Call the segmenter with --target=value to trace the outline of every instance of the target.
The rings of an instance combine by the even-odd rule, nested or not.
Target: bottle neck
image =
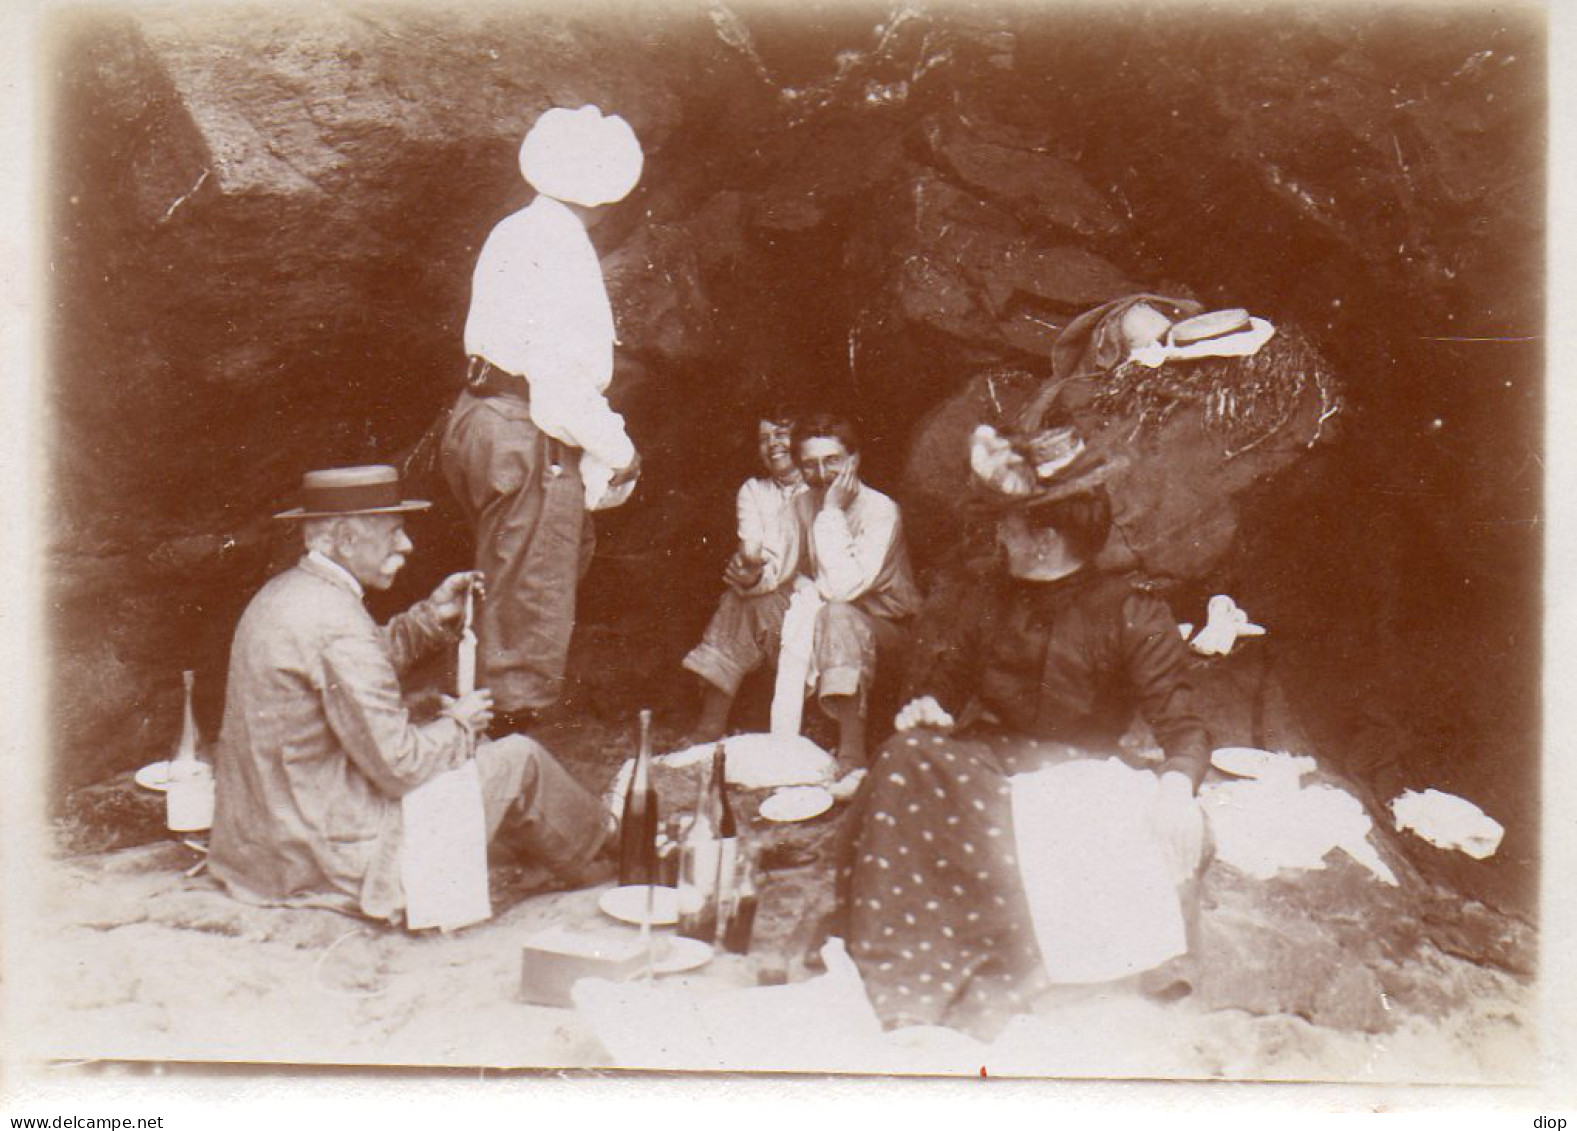
[[[196,760],[197,737],[193,702],[193,690],[192,673],[183,673],[185,678],[182,729],[176,754],[176,760],[187,761]]]

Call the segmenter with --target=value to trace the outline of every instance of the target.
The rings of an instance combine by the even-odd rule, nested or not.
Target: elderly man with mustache
[[[302,505],[276,517],[301,522],[306,553],[297,564],[264,584],[242,616],[233,641],[216,770],[216,806],[209,858],[213,872],[236,898],[257,904],[326,907],[390,921],[400,921],[407,903],[401,880],[402,795],[474,757],[492,848],[530,857],[572,881],[615,839],[616,822],[543,746],[521,735],[490,743],[483,738],[492,714],[492,694],[484,688],[446,702],[436,719],[413,723],[403,703],[399,677],[424,655],[457,639],[467,589],[480,588],[480,573],[452,574],[427,598],[380,628],[362,605],[366,589],[388,589],[414,547],[403,527],[403,514],[430,504],[402,498],[394,468],[375,466],[310,472],[303,478]]]

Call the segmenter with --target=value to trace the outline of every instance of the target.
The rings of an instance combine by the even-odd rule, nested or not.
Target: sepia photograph
[[[1551,840],[1572,823],[1546,775],[1546,527],[1551,336],[1552,18],[1545,4],[887,0],[334,3],[51,3],[29,13],[29,230],[8,248],[34,286],[25,318],[30,551],[16,590],[37,609],[37,653],[7,678],[21,727],[5,830],[5,1036],[12,1082],[236,1081],[332,1071],[451,1080],[641,1080],[699,1089],[746,1074],[900,1088],[899,1079],[1307,1084],[1538,1095],[1572,1019],[1552,1009]]]

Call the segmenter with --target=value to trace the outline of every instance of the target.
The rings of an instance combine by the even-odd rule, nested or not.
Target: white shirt
[[[807,489],[802,479],[783,485],[773,478],[761,477],[747,480],[739,488],[736,505],[737,531],[740,545],[758,548],[763,560],[762,574],[755,584],[742,592],[752,596],[777,590],[787,571],[794,568],[799,555],[799,528],[792,507],[792,500]]]
[[[529,382],[533,424],[562,443],[581,448],[606,468],[628,467],[636,454],[622,417],[611,409],[604,395],[613,375],[614,322],[597,254],[579,218],[560,201],[540,194],[527,206],[500,221],[486,239],[473,273],[471,302],[464,331],[465,351]]]
[[[811,549],[817,587],[825,600],[851,602],[871,591],[881,572],[898,526],[899,512],[897,505],[885,495],[861,483],[855,499],[843,510],[824,506],[814,518],[811,529]]]

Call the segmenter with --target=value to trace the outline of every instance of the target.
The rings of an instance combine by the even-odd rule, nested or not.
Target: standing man
[[[403,528],[403,514],[429,506],[425,501],[402,500],[395,468],[375,466],[309,472],[303,480],[302,505],[276,517],[301,522],[306,553],[297,565],[270,580],[247,605],[232,646],[216,772],[216,807],[208,860],[216,877],[240,900],[267,905],[323,906],[385,920],[398,919],[407,905],[401,878],[402,795],[475,757],[488,839],[571,878],[613,842],[616,823],[544,747],[521,735],[490,743],[481,738],[492,712],[491,694],[485,688],[447,702],[437,719],[413,724],[403,703],[398,676],[434,648],[457,641],[466,590],[481,583],[478,573],[452,574],[426,599],[379,628],[361,603],[366,589],[388,589],[414,547]]]
[[[467,385],[454,406],[442,443],[443,474],[476,532],[476,567],[486,576],[491,596],[479,616],[479,676],[497,698],[493,734],[519,731],[560,697],[581,578],[590,562],[594,536],[588,511],[620,505],[632,492],[640,461],[622,421],[604,397],[613,372],[614,323],[600,265],[587,231],[601,216],[597,208],[627,196],[639,179],[644,156],[625,120],[586,105],[577,110],[553,108],[541,115],[519,151],[521,173],[538,194],[529,205],[498,222],[485,243],[475,268],[464,338],[469,361]]]
[[[811,662],[816,695],[823,709],[839,722],[839,762],[851,770],[865,764],[865,721],[867,697],[880,660],[889,665],[907,637],[906,627],[922,603],[912,573],[897,504],[859,479],[859,438],[849,420],[822,413],[797,423],[794,433],[796,460],[809,488],[793,504],[802,536],[801,571],[811,577],[824,604],[815,617]]]

